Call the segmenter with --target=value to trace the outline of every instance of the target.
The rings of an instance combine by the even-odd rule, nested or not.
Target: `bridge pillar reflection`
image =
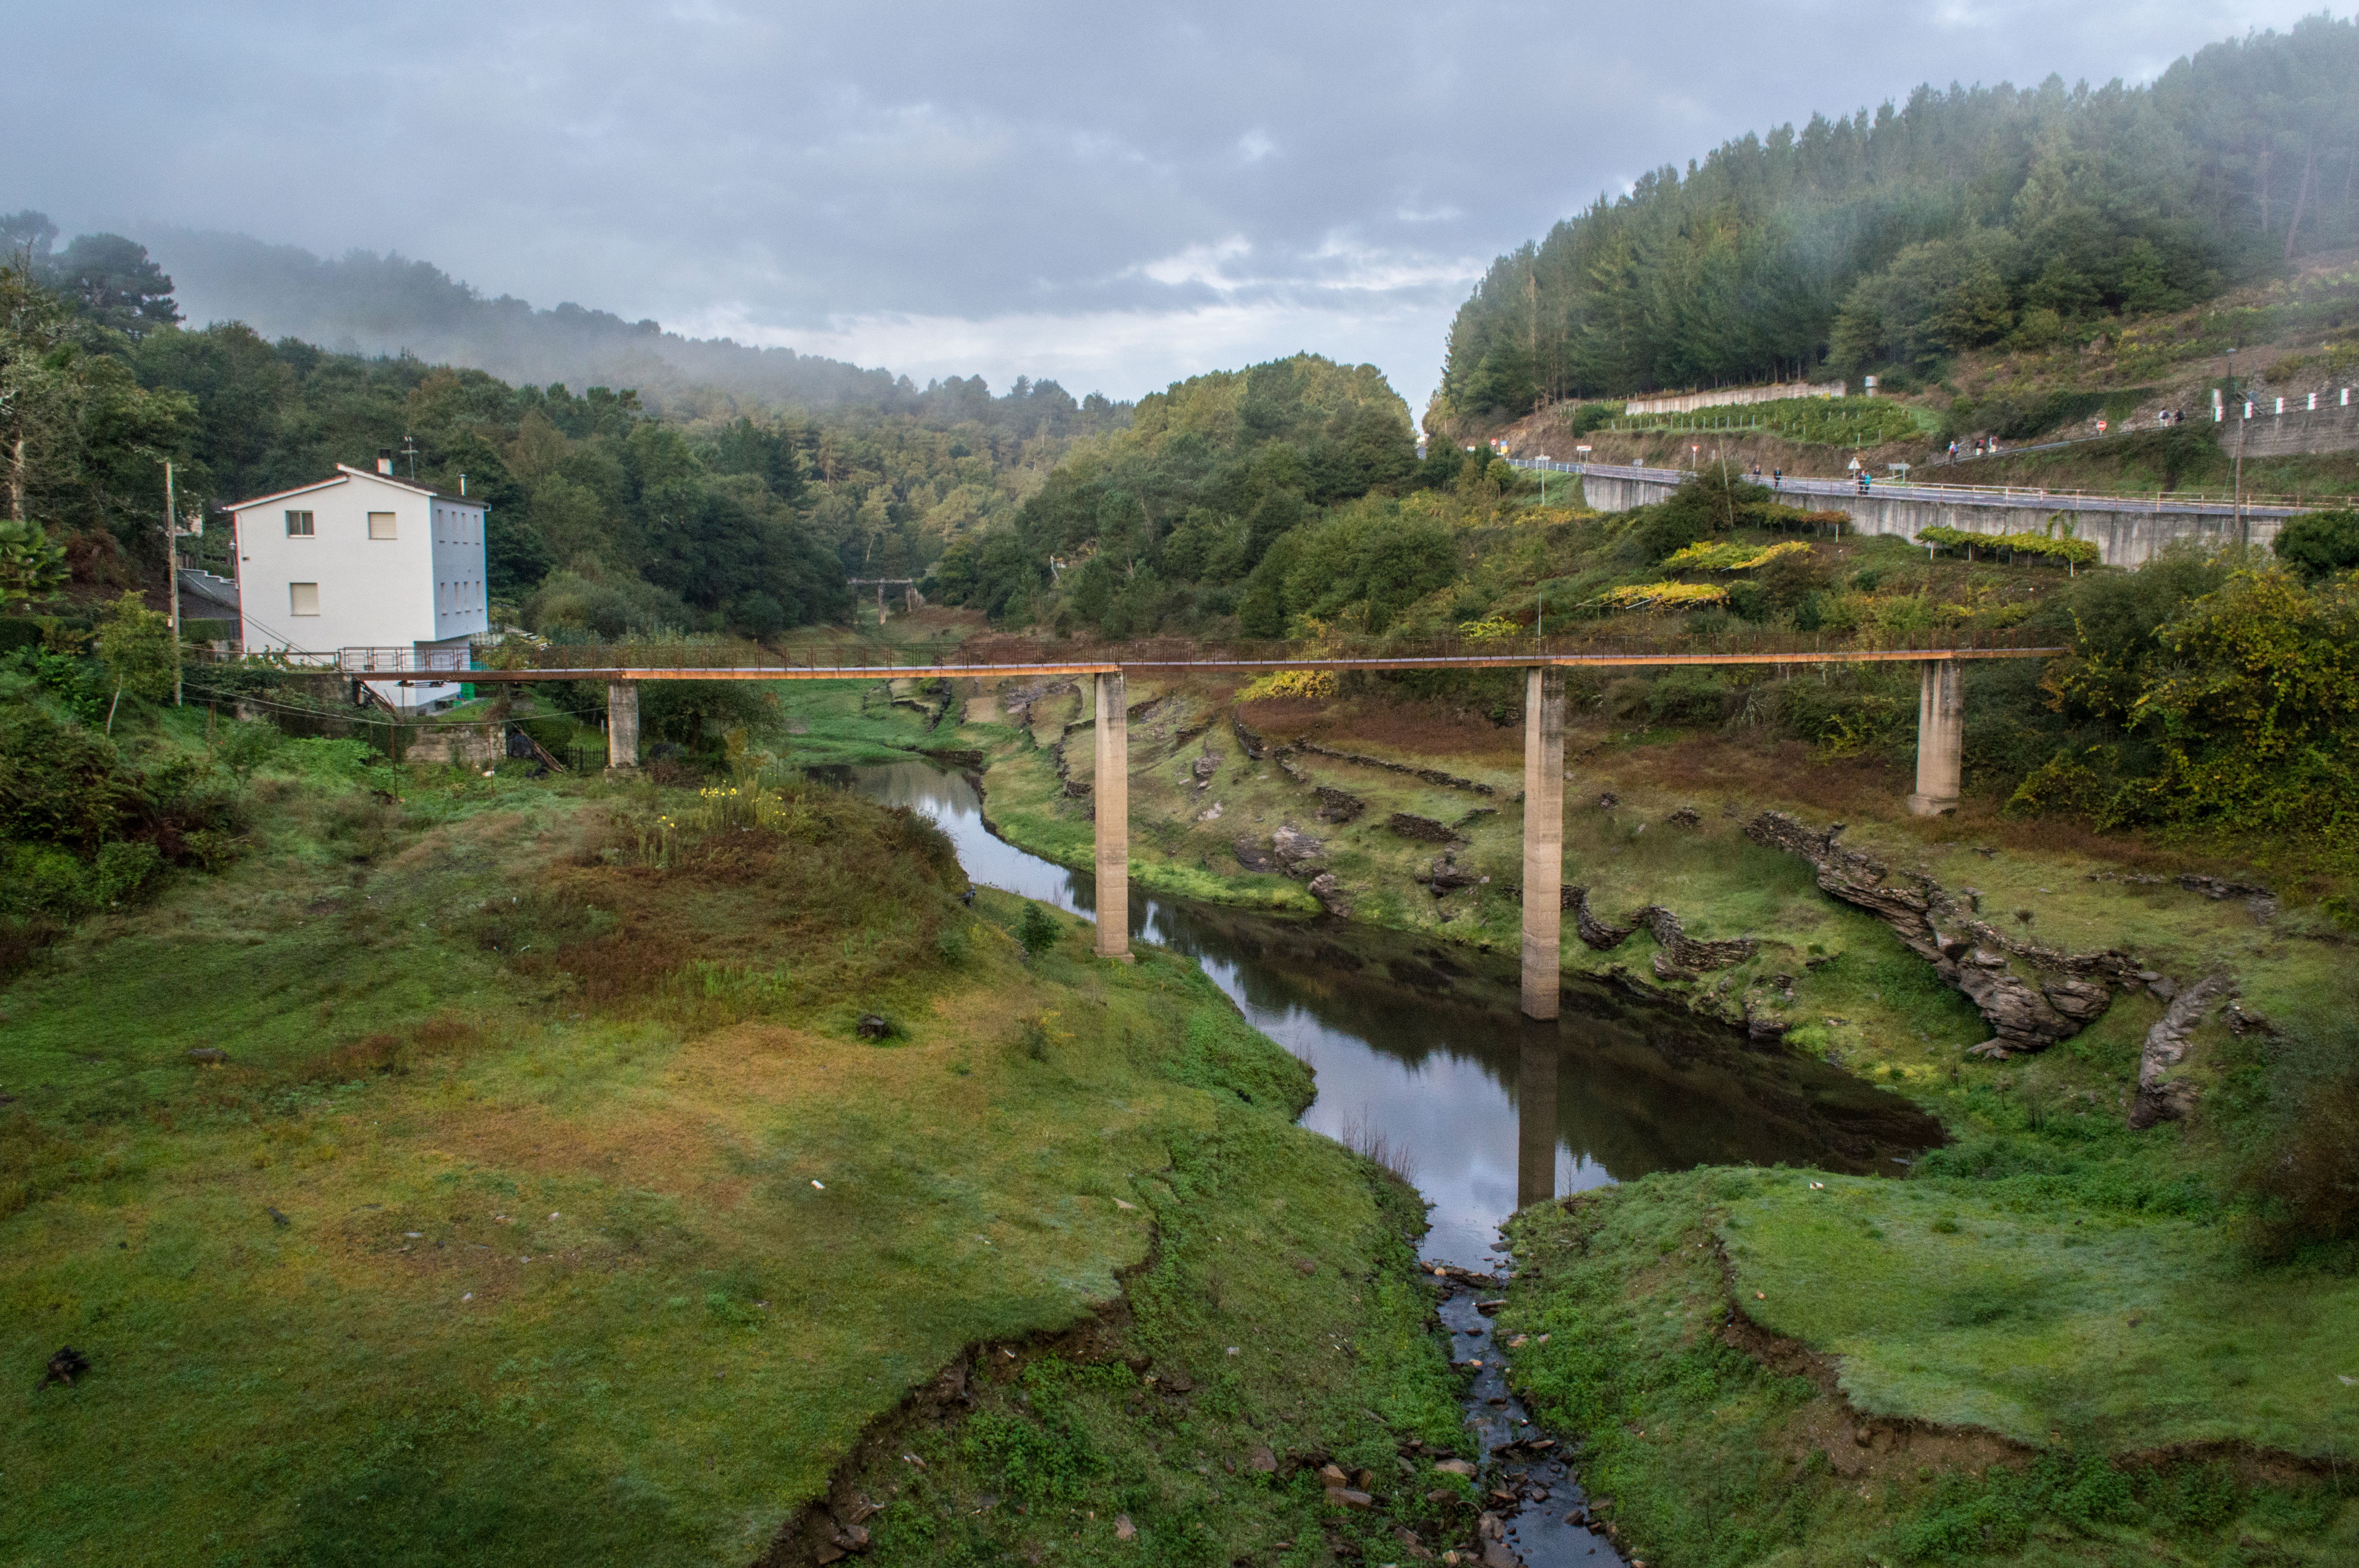
[[[614,682],[609,684],[607,708],[610,769],[636,769],[639,760],[639,724],[638,687],[636,682]]]
[[[1928,659],[1920,662],[1920,707],[1917,764],[1917,787],[1908,802],[1915,816],[1936,816],[1956,810],[1960,798],[1962,747],[1962,702],[1960,678],[1961,662],[1955,659]]]
[[[1537,666],[1527,669],[1522,895],[1521,1011],[1531,1020],[1553,1020],[1559,1016],[1560,976],[1565,676],[1561,668]]]
[[[1093,806],[1097,922],[1095,952],[1104,957],[1128,959],[1127,900],[1128,870],[1126,692],[1125,676],[1119,670],[1095,675]]]
[[[1526,1020],[1523,1023],[1517,1082],[1517,1208],[1549,1200],[1555,1195],[1560,1044],[1559,1027],[1555,1022]]]

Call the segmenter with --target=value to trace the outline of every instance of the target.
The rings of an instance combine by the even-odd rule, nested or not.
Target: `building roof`
[[[344,483],[354,478],[370,481],[428,497],[487,510],[486,503],[480,497],[464,496],[394,476],[338,463],[336,476],[304,485],[224,505],[222,510],[234,513]]]

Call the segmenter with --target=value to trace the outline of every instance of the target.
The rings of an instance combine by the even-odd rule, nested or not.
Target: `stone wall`
[[[505,725],[496,723],[467,723],[441,724],[419,723],[408,737],[404,752],[404,761],[418,762],[462,763],[478,766],[491,765],[503,755]]]

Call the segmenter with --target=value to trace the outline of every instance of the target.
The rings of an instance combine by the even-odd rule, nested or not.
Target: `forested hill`
[[[417,358],[336,353],[289,337],[272,342],[241,323],[183,329],[171,279],[137,243],[116,235],[82,235],[62,248],[39,213],[0,214],[0,475],[40,546],[0,537],[0,600],[11,597],[13,551],[64,550],[72,566],[68,599],[106,597],[160,577],[164,460],[171,460],[183,510],[273,492],[397,449],[402,471],[489,501],[489,583],[503,615],[521,612],[535,628],[614,635],[633,630],[732,631],[760,635],[844,611],[846,575],[919,576],[955,537],[1012,516],[1077,440],[1122,428],[1128,406],[1079,404],[1052,384],[1023,383],[995,397],[979,378],[946,381],[883,406],[857,402],[746,414],[721,393],[679,399],[660,415],[629,388],[513,385],[484,372]],[[202,564],[227,572],[227,537],[216,528],[197,543]],[[43,598],[47,577],[12,596]]]
[[[2320,15],[2293,28],[2213,45],[2176,63],[2151,86],[1920,87],[1906,103],[1729,141],[1684,174],[1666,165],[1495,264],[1452,324],[1438,418],[1529,411],[1537,400],[1762,379],[1830,363],[1849,373],[1884,369],[1907,382],[1956,350],[2010,341],[2035,348],[2093,336],[2117,316],[2176,308],[2311,254],[2359,241],[2359,26]]]
[[[1064,630],[1085,624],[1114,637],[1200,627],[1236,612],[1240,586],[1278,542],[1332,504],[1408,482],[1419,469],[1407,406],[1374,365],[1345,366],[1306,353],[1234,372],[1208,373],[1141,399],[1128,430],[1079,446],[1003,525],[972,532],[951,544],[936,566],[936,589],[950,603],[971,605],[1014,624],[1049,619]]]

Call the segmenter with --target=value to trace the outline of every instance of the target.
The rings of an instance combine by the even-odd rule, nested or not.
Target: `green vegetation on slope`
[[[1841,1562],[2069,1564],[2343,1563],[2359,1544],[2359,1499],[2333,1468],[2255,1455],[2246,1427],[2279,1390],[2300,1398],[2266,1422],[2276,1436],[2299,1424],[2306,1453],[2353,1436],[2354,1400],[2325,1362],[2349,1342],[2352,1292],[2309,1285],[2268,1302],[2196,1299],[2203,1289],[2177,1271],[2205,1261],[2187,1223],[2060,1203],[1995,1206],[1955,1177],[1871,1182],[1785,1170],[1669,1173],[1524,1213],[1513,1226],[1519,1270],[1502,1327],[1529,1336],[1515,1374],[1539,1418],[1582,1433],[1581,1476],[1629,1552],[1696,1568]],[[1875,1339],[1776,1340],[1752,1326],[1873,1310]],[[1824,1269],[1757,1270],[1750,1257],[1825,1235]],[[1896,1248],[1930,1258],[1930,1273],[1875,1273]],[[2172,1422],[2169,1405],[2224,1394],[2220,1406]],[[2174,1441],[2232,1432],[2232,1442],[2173,1451]],[[1798,1206],[1808,1217],[1800,1233],[1777,1223]],[[2027,1446],[1993,1434],[2028,1424]],[[2301,1336],[2282,1346],[2271,1335],[2290,1323]]]
[[[1527,411],[1536,401],[1795,374],[1830,358],[1843,370],[1920,373],[1956,351],[1995,343],[2030,350],[2087,342],[2125,318],[2176,309],[2307,254],[2349,243],[2359,218],[2346,174],[2355,131],[2349,92],[2359,25],[2321,15],[2279,33],[2218,43],[2177,62],[2150,86],[2071,87],[2053,76],[2035,89],[1919,87],[1905,103],[1726,143],[1685,174],[1668,165],[1496,262],[1453,322],[1435,432],[1454,418]]]
[[[1115,637],[1197,628],[1238,612],[1237,583],[1264,560],[1273,545],[1335,502],[1408,482],[1419,470],[1407,407],[1373,366],[1343,367],[1310,353],[1235,372],[1202,374],[1141,400],[1129,430],[1084,445],[1058,467],[1005,526],[975,535],[944,554],[934,573],[940,598],[1016,623],[1051,622],[1062,631],[1086,624]]]
[[[1095,395],[1081,404],[1052,383],[1022,382],[998,398],[976,377],[821,408],[740,405],[712,390],[674,393],[659,415],[629,388],[510,385],[487,373],[416,359],[332,353],[289,337],[273,344],[237,322],[183,330],[167,278],[141,249],[118,236],[87,235],[49,257],[38,213],[6,218],[14,239],[40,243],[0,268],[0,441],[25,464],[12,481],[29,498],[27,518],[68,548],[77,597],[161,579],[165,459],[176,460],[176,497],[184,514],[321,480],[340,462],[365,468],[384,448],[403,453],[397,473],[488,502],[487,579],[504,615],[522,613],[536,628],[614,638],[626,631],[730,631],[758,637],[848,612],[845,576],[919,577],[951,538],[1011,513],[1076,437],[1121,427],[1129,412]],[[219,525],[188,546],[195,562],[229,575],[227,530]]]
[[[1288,1453],[1357,1452],[1391,1423],[1443,1437],[1447,1374],[1393,1279],[1407,1215],[1345,1152],[1290,1125],[1310,1086],[1300,1064],[1249,1030],[1190,965],[1103,966],[1068,920],[1019,945],[1022,902],[984,892],[968,912],[946,844],[923,822],[833,793],[743,778],[717,796],[385,766],[351,741],[285,741],[243,776],[215,779],[247,813],[235,862],[97,914],[0,992],[0,1082],[7,1087],[0,1334],[27,1376],[0,1418],[0,1465],[38,1506],[0,1523],[10,1561],[340,1563],[357,1559],[746,1563],[824,1484],[861,1432],[968,1344],[1064,1331],[1116,1298],[1125,1270],[1192,1290],[1226,1252],[1195,1232],[1234,1223],[1321,1260],[1284,1283],[1289,1323],[1321,1330],[1299,1346],[1245,1311],[1275,1286],[1246,1262],[1225,1319],[1175,1299],[1137,1320],[1223,1399],[1199,1419],[1228,1448],[1241,1411]],[[146,754],[207,762],[202,716],[166,712]],[[73,1386],[40,1386],[38,1368],[66,1344],[92,1363]],[[1256,1347],[1235,1364],[1206,1363],[1203,1332]],[[1383,1352],[1342,1362],[1328,1335]],[[1180,1454],[1151,1483],[1183,1487]]]
[[[1139,1188],[1157,1222],[1153,1260],[1125,1281],[1125,1309],[1030,1362],[984,1352],[967,1374],[975,1407],[955,1424],[933,1420],[886,1433],[843,1490],[880,1504],[872,1560],[885,1563],[1168,1563],[1389,1561],[1401,1553],[1403,1529],[1432,1550],[1463,1538],[1473,1511],[1473,1487],[1430,1463],[1469,1452],[1444,1351],[1429,1329],[1431,1291],[1417,1281],[1405,1236],[1422,1229],[1422,1207],[1412,1190],[1337,1146],[1233,1103],[1198,1137],[1173,1143],[1171,1170]],[[1318,1470],[1331,1463],[1362,1484],[1377,1504],[1363,1511],[1331,1502]]]

